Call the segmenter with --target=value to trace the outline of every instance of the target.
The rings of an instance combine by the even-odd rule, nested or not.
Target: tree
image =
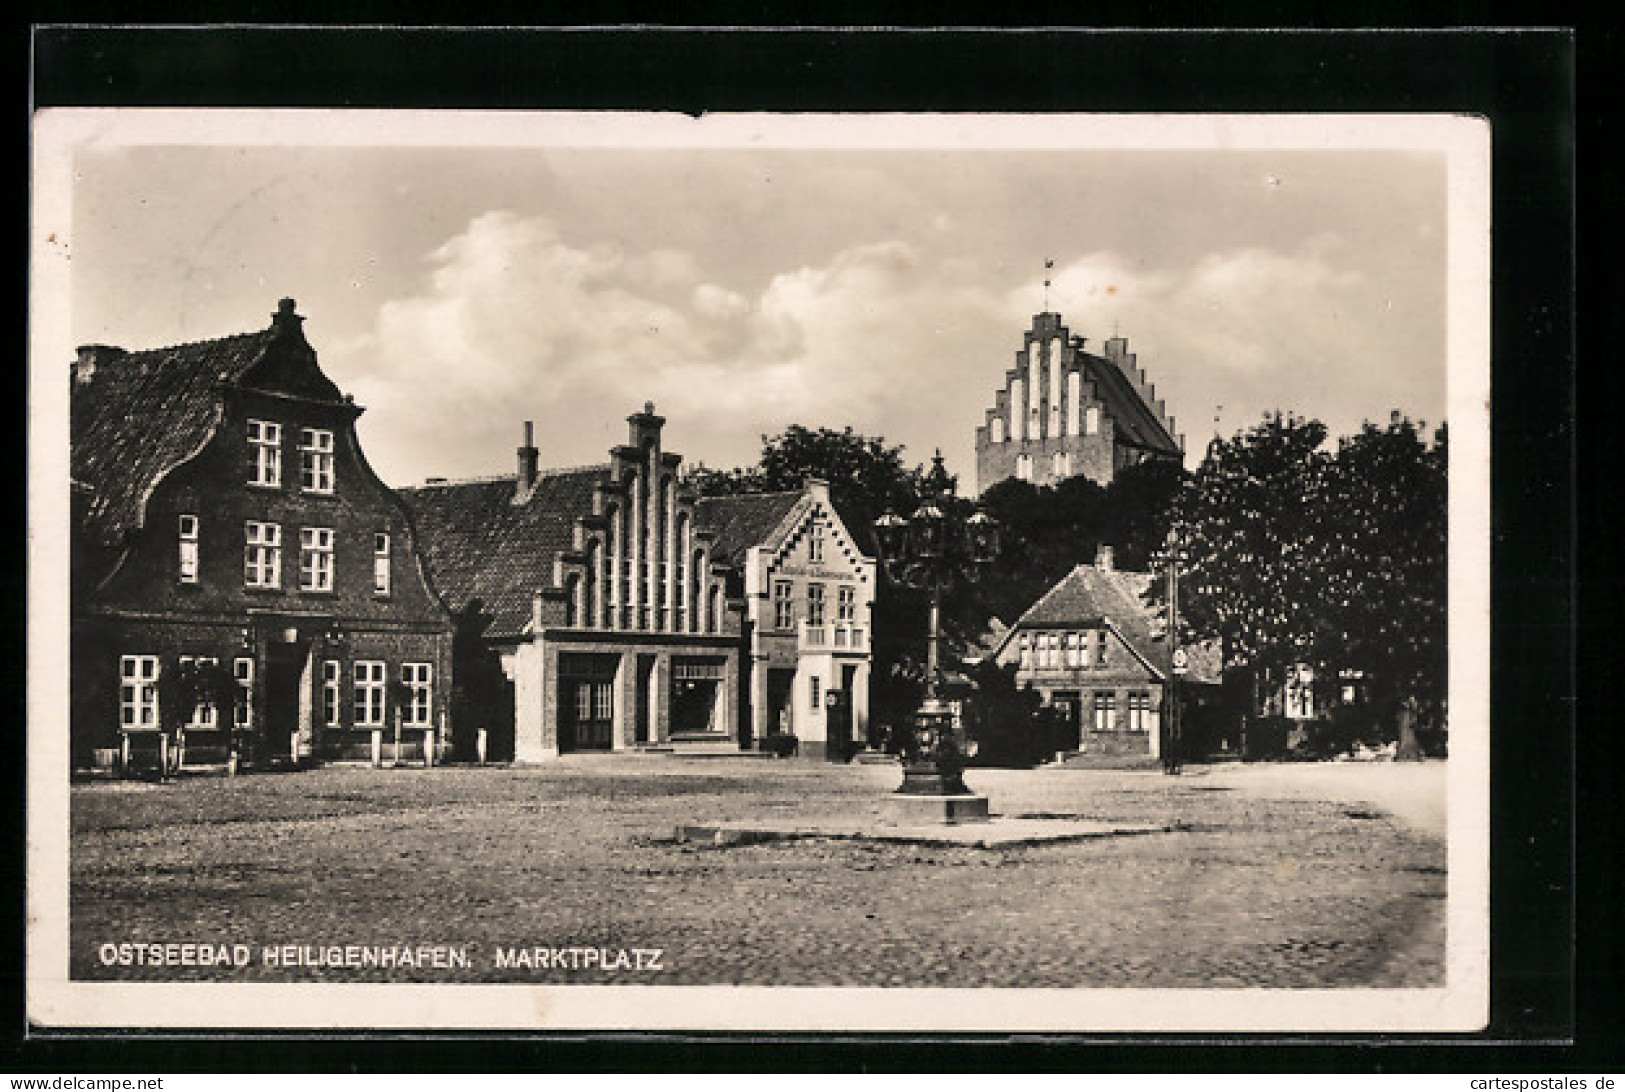
[[[1321,450],[1328,430],[1318,421],[1275,413],[1244,433],[1228,440],[1216,439],[1172,508],[1183,541],[1180,617],[1189,637],[1221,639],[1226,667],[1252,671],[1255,695],[1281,679],[1284,668],[1296,663],[1313,661],[1335,631],[1335,621],[1328,616],[1318,546],[1322,536],[1317,525],[1324,515],[1329,457]],[[1160,601],[1164,591],[1158,584],[1153,591]]]
[[[1418,711],[1425,718],[1441,722],[1447,667],[1447,435],[1441,427],[1430,446],[1415,423],[1395,412],[1386,428],[1367,423],[1358,434],[1342,439],[1329,468],[1321,556],[1325,593],[1338,623],[1332,644],[1339,662],[1367,678],[1370,699],[1383,720],[1394,725],[1402,753],[1409,757],[1418,751],[1414,731]]]
[[[1447,593],[1446,434],[1441,428],[1430,448],[1417,426],[1396,412],[1386,428],[1367,423],[1357,435],[1340,439],[1335,455],[1323,450],[1327,430],[1319,422],[1277,414],[1230,440],[1215,440],[1172,510],[1182,537],[1181,622],[1190,637],[1221,639],[1227,668],[1248,670],[1254,678],[1254,711],[1292,664],[1310,664],[1323,684],[1336,685],[1340,671],[1353,670],[1364,679],[1373,709],[1409,754],[1417,748],[1409,733],[1418,713],[1439,721],[1444,701]]]

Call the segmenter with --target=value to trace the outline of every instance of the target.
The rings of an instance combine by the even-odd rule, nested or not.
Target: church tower
[[[1113,337],[1104,343],[1104,356],[1085,352],[1085,338],[1073,335],[1057,312],[1044,311],[1035,316],[982,424],[976,431],[978,493],[1010,477],[1046,486],[1080,474],[1106,486],[1119,469],[1151,459],[1183,460],[1183,440],[1123,337]]]

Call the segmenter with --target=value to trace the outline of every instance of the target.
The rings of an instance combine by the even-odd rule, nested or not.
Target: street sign
[[[1172,659],[1172,670],[1175,675],[1182,675],[1188,673],[1188,656],[1185,650],[1181,648],[1173,650]]]

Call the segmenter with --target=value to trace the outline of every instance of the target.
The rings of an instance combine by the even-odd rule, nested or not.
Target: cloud
[[[932,242],[872,241],[848,246],[748,285],[682,251],[576,241],[554,220],[489,211],[426,254],[420,292],[386,302],[366,335],[325,349],[324,360],[340,383],[369,408],[360,428],[370,457],[387,482],[506,472],[524,420],[534,420],[545,465],[595,463],[625,437],[624,416],[651,400],[668,420],[668,443],[690,460],[728,467],[754,462],[761,437],[793,424],[852,428],[905,445],[916,463],[939,447],[969,480],[972,436],[1046,292],[1038,276],[1010,289],[1006,266]],[[1152,266],[1113,251],[1091,252],[1050,269],[1049,304],[1098,353],[1104,338],[1120,332],[1187,437],[1187,449],[1199,453],[1219,405],[1227,433],[1278,407],[1321,416],[1337,433],[1386,416],[1387,408],[1442,404],[1443,345],[1430,316],[1357,270],[1345,240],[1323,233],[1290,250],[1250,247],[1211,251],[1182,266]]]
[[[1353,430],[1363,418],[1385,419],[1387,409],[1443,404],[1444,348],[1433,317],[1356,268],[1345,239],[1324,232],[1287,251],[1251,246],[1211,252],[1182,267],[1146,268],[1114,252],[1094,252],[1054,270],[1049,300],[1075,331],[1089,334],[1093,350],[1114,330],[1129,338],[1130,348],[1187,436],[1187,449],[1196,453],[1211,430],[1215,407],[1223,406],[1222,431],[1249,426],[1269,409],[1292,409],[1318,416],[1336,431]],[[1011,293],[1011,302],[1030,298],[1042,288],[1034,282]]]
[[[763,435],[794,423],[853,426],[897,441],[898,432],[925,437],[946,418],[974,424],[976,407],[957,406],[955,419],[942,417],[941,352],[971,316],[996,329],[996,308],[960,259],[938,260],[903,242],[883,241],[838,250],[825,261],[778,274],[753,291],[702,268],[692,255],[670,250],[638,252],[572,242],[551,219],[494,212],[479,216],[427,256],[429,271],[422,293],[385,304],[368,334],[325,350],[324,357],[369,409],[362,426],[369,455],[387,481],[403,483],[431,475],[460,476],[506,470],[522,418],[535,420],[545,462],[561,465],[601,460],[624,415],[652,400],[669,420],[668,433],[689,457],[720,466],[753,461]]]

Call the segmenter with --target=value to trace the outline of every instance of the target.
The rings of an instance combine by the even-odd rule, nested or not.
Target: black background
[[[1601,99],[1614,78],[1612,28],[1380,30],[1310,29],[1016,29],[857,28],[832,20],[824,30],[764,25],[765,5],[726,11],[742,29],[333,27],[331,10],[303,13],[330,23],[320,28],[268,24],[269,5],[194,5],[187,19],[209,14],[260,25],[88,25],[120,14],[110,5],[62,5],[24,33],[30,106],[171,106],[412,108],[1011,112],[1413,112],[1478,114],[1491,120],[1493,148],[1492,1022],[1484,1033],[1466,1036],[977,1038],[791,1037],[377,1036],[61,1035],[25,1030],[22,1009],[22,927],[18,916],[6,978],[13,1040],[0,1069],[46,1072],[417,1071],[761,1071],[1535,1072],[1620,1073],[1625,1036],[1619,1021],[1623,863],[1616,859],[1619,768],[1610,715],[1580,702],[1581,667],[1610,671],[1619,584],[1606,496],[1611,473],[1606,429],[1593,446],[1579,446],[1576,272],[1587,271],[1602,299],[1592,331],[1617,347],[1617,169],[1606,155],[1615,126]],[[23,781],[18,763],[9,767],[16,836],[9,874],[20,894]],[[1611,406],[1613,361],[1586,370],[1586,408]],[[1586,228],[1592,251],[1576,250],[1577,185],[1603,216]],[[20,621],[25,601],[18,564],[0,582]],[[399,19],[400,12],[349,8],[346,21]],[[1585,519],[1590,550],[1580,555],[1578,524]],[[13,735],[23,722],[19,681]]]

